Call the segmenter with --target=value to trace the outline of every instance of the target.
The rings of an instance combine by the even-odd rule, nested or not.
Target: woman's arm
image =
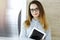
[[[46,36],[45,40],[51,40],[51,29],[49,27],[48,30],[46,32]]]
[[[24,26],[22,26],[21,29],[20,36],[20,40],[34,40],[30,38],[28,38],[26,34],[27,34],[27,32]]]

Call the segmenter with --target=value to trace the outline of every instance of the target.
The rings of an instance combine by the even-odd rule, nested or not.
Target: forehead
[[[30,7],[30,9],[34,9],[38,7],[36,4],[31,4]]]

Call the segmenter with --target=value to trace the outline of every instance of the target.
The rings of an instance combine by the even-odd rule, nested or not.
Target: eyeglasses
[[[36,12],[40,10],[37,8],[34,9],[30,9],[31,12],[35,12],[34,11]]]

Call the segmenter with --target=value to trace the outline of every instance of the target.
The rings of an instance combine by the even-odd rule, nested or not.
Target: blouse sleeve
[[[49,27],[48,30],[46,32],[46,36],[45,40],[51,40],[51,29]]]
[[[20,40],[33,40],[35,39],[28,38],[26,34],[27,32],[24,26],[22,26],[21,29],[20,36]]]

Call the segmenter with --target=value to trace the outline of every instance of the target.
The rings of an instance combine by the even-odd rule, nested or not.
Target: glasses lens
[[[36,12],[40,9],[36,8],[34,9],[30,9],[31,12],[37,11]]]

